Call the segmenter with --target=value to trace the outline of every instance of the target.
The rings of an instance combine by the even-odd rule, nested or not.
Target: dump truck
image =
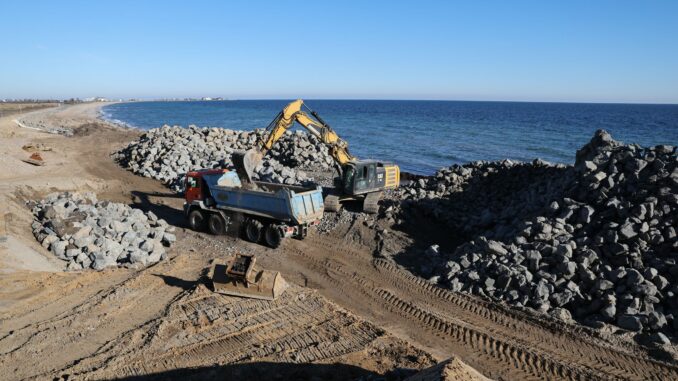
[[[262,242],[273,248],[277,248],[284,238],[291,237],[302,239],[306,237],[309,227],[319,224],[324,210],[322,190],[320,186],[304,187],[256,181],[254,186],[244,186],[237,173],[226,169],[204,169],[187,173],[185,181],[185,194],[184,213],[191,228],[197,231],[207,230],[211,233],[217,235],[233,232],[241,234],[251,242]]]

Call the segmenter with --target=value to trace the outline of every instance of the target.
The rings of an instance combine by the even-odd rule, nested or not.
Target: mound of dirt
[[[426,369],[425,369],[412,376],[405,379],[407,381],[484,381],[489,380],[467,365],[458,359],[456,358],[451,358]]]

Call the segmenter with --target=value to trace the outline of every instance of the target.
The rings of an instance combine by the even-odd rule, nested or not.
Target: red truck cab
[[[185,183],[185,199],[188,204],[196,200],[204,200],[206,188],[206,184],[203,176],[210,175],[227,173],[230,171],[226,169],[203,169],[205,170],[191,171],[186,174]]]

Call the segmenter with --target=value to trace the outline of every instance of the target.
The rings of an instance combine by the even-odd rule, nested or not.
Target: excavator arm
[[[310,116],[302,110],[303,100],[299,99],[288,104],[268,126],[264,135],[255,148],[243,153],[233,155],[233,162],[241,178],[251,181],[253,172],[265,155],[283,135],[296,122],[303,126],[308,132],[316,137],[328,146],[330,154],[334,159],[338,169],[345,164],[358,159],[349,153],[347,142],[340,138],[332,128],[319,117],[313,110]]]

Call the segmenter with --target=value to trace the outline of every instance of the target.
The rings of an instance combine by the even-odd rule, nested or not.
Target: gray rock
[[[546,282],[542,281],[541,281],[535,286],[534,290],[533,295],[537,300],[545,301],[543,300],[548,300],[550,293]]]
[[[600,312],[601,316],[607,320],[613,320],[617,312],[616,310],[616,306],[614,305],[609,305],[604,307],[600,310]]]
[[[597,291],[604,291],[612,289],[614,287],[613,283],[607,280],[603,279],[598,279],[595,283],[593,289]]]
[[[655,330],[658,330],[663,328],[668,325],[667,324],[667,320],[664,314],[660,312],[654,311],[648,315],[648,323],[651,328]]]
[[[59,258],[64,260],[67,258],[66,255],[66,248],[68,244],[68,242],[64,241],[57,241],[52,243],[50,247],[52,252]]]
[[[428,248],[427,248],[425,252],[427,255],[436,257],[439,256],[439,245],[432,245]],[[163,236],[163,240],[166,242],[171,243],[175,241],[170,241],[166,239]],[[174,237],[174,235],[170,234],[170,236]]]
[[[487,242],[487,248],[489,252],[494,254],[496,255],[500,255],[502,256],[507,254],[508,252],[502,245],[501,243],[491,240]]]
[[[527,261],[527,265],[530,270],[534,271],[538,271],[539,269],[540,262],[542,258],[541,253],[538,251],[534,250],[530,250],[525,253],[525,257]]]
[[[89,236],[83,236],[75,239],[74,241],[74,245],[79,248],[83,248],[87,246],[93,242],[93,241],[92,237],[88,235]]]
[[[647,296],[652,296],[656,295],[657,291],[658,291],[656,286],[648,281],[645,282],[639,285],[634,286],[633,289],[634,293],[638,295]]]
[[[590,223],[591,222],[591,218],[595,211],[593,207],[586,205],[579,209],[579,222],[586,224]]]
[[[122,233],[126,232],[130,230],[130,226],[120,221],[115,220],[111,222],[111,228],[117,233]]]
[[[657,275],[653,280],[654,284],[656,285],[659,290],[663,290],[670,284],[668,280],[664,276],[660,275]]]
[[[628,330],[638,332],[643,329],[643,325],[641,321],[640,317],[632,315],[621,315],[617,317],[617,325],[622,328]]]
[[[550,300],[555,306],[560,307],[564,306],[565,305],[571,301],[573,296],[571,292],[569,290],[565,290],[565,291],[557,293],[555,293],[550,296]]]
[[[448,272],[447,277],[449,279],[453,278],[457,274],[461,271],[461,266],[457,263],[453,261],[448,261],[446,265],[446,268]]]
[[[569,245],[565,244],[561,244],[556,247],[556,254],[563,256],[567,258],[572,258],[572,247]]]
[[[76,240],[84,238],[89,237],[90,232],[92,231],[92,227],[90,226],[84,226],[72,235],[72,238],[76,239]]]
[[[96,270],[102,270],[107,267],[116,266],[117,264],[116,257],[113,257],[112,255],[99,252],[90,254],[90,259],[92,262],[92,268]]]
[[[652,333],[649,337],[650,341],[661,345],[667,345],[671,344],[671,340],[664,334],[660,332]]]
[[[625,279],[626,279],[626,284],[630,287],[634,287],[640,285],[644,282],[644,277],[637,270],[633,269],[628,269]]]
[[[551,316],[562,321],[569,322],[573,321],[570,311],[564,308],[558,308],[560,307],[552,309],[549,313],[550,315]]]
[[[630,223],[626,223],[620,228],[619,232],[620,236],[624,238],[625,239],[629,239],[635,237],[637,234],[634,224]]]
[[[168,233],[164,233],[162,240],[163,243],[168,246],[176,242],[176,237],[174,234]]]

